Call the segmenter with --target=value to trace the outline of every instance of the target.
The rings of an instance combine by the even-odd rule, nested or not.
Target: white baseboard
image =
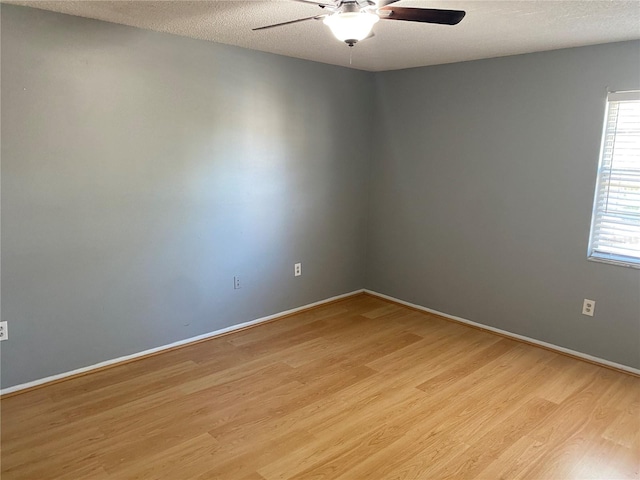
[[[472,321],[408,302],[383,294],[373,291],[365,289],[365,293],[398,303],[412,308],[443,317],[484,330],[496,333],[508,337],[521,340],[526,342],[573,356],[584,359],[588,361],[631,373],[640,376],[640,370],[626,365],[620,364],[604,359],[586,354],[542,341]]]
[[[272,320],[283,316],[292,314],[361,293],[365,293],[398,303],[419,310],[430,313],[485,330],[540,346],[576,357],[624,371],[640,376],[640,369],[620,364],[535,339],[482,324],[398,299],[390,296],[366,289],[361,289],[352,292],[336,296],[295,308],[193,337],[132,354],[112,359],[88,366],[25,383],[13,386],[0,390],[0,395],[5,395],[82,374],[113,365],[125,362],[198,341],[218,336]]]
[[[159,352],[202,340],[218,336],[275,319],[283,316],[292,314],[318,306],[365,292],[361,289],[345,294],[339,295],[316,302],[267,316],[214,331],[168,344],[132,354],[112,359],[95,364],[70,371],[50,376],[29,382],[13,386],[0,390],[0,395],[5,395],[60,380],[65,378],[87,373],[97,369],[125,362]]]

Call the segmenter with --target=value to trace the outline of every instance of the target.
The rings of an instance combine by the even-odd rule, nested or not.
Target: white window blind
[[[616,92],[608,94],[606,116],[602,142],[592,221],[589,250],[589,259],[598,260],[640,268],[640,91],[635,92]]]

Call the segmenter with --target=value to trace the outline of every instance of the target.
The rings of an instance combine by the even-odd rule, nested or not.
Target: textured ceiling
[[[388,70],[455,62],[585,45],[636,39],[640,38],[640,1],[598,0],[402,0],[396,5],[406,7],[441,8],[465,10],[467,15],[458,26],[448,26],[383,20],[374,26],[375,36],[359,43],[352,49],[336,40],[322,22],[316,20],[255,32],[251,28],[323,13],[318,6],[285,0],[146,1],[66,1],[11,1],[7,2],[164,32],[337,65],[349,66],[351,52],[353,68],[374,71]]]

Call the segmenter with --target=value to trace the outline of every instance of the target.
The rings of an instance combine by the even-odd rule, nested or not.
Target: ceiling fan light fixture
[[[333,34],[338,40],[346,42],[351,46],[357,42],[367,37],[370,33],[374,24],[378,22],[379,18],[376,14],[364,11],[358,12],[338,12],[326,17],[323,21],[331,30]]]

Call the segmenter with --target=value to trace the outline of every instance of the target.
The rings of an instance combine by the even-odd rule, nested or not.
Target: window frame
[[[603,167],[610,112],[612,102],[631,101],[640,101],[640,90],[625,91],[609,92],[605,100],[605,108],[604,119],[601,138],[597,174],[591,218],[587,255],[587,259],[594,262],[603,263],[626,267],[636,269],[640,269],[640,256],[627,255],[601,252],[596,250],[594,244],[594,239],[596,232],[596,220],[600,213],[598,207],[601,196],[599,194],[603,178]],[[618,131],[614,131],[614,139],[617,132]]]

